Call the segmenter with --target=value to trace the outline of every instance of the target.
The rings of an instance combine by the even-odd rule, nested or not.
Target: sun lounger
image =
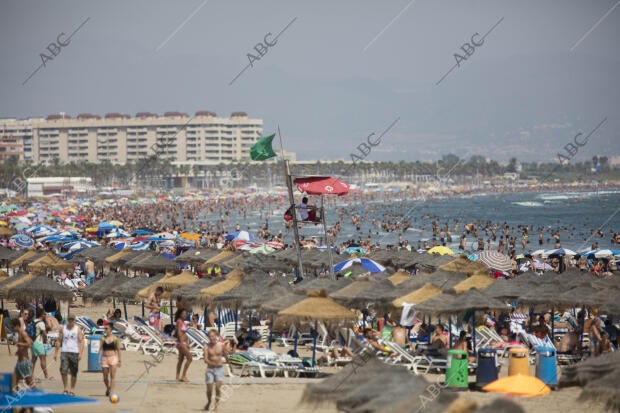
[[[133,316],[138,330],[149,337],[147,341],[142,343],[141,347],[144,353],[152,353],[156,354],[160,352],[169,353],[178,353],[176,346],[176,340],[167,335],[165,335],[160,331],[149,325],[139,317]]]

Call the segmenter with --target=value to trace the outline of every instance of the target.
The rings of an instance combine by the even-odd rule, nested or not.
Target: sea
[[[337,238],[337,242],[371,236],[372,242],[379,242],[382,246],[397,245],[400,236],[415,248],[418,241],[433,242],[432,222],[437,220],[442,228],[447,223],[454,239],[447,246],[457,249],[460,235],[452,232],[456,223],[460,223],[460,233],[466,224],[484,222],[515,227],[522,225],[531,226],[526,250],[547,249],[554,247],[553,232],[560,231],[562,247],[582,251],[589,248],[594,241],[599,242],[599,247],[620,249],[620,245],[612,245],[612,233],[620,231],[620,191],[542,192],[496,193],[437,198],[430,200],[410,200],[391,197],[358,204],[343,202],[326,204],[326,219],[328,227],[338,219],[338,211],[344,211],[345,217],[342,229]],[[285,242],[292,242],[293,235],[284,231],[283,211],[274,211],[269,219],[259,218],[259,211],[252,212],[245,218],[231,210],[230,223],[238,224],[244,229],[248,228],[252,231],[267,225],[272,233],[282,230],[285,235]],[[372,225],[372,218],[393,221],[407,219],[411,226],[407,231],[384,231]],[[320,244],[323,240],[324,230],[322,225],[304,224],[300,234],[306,238],[315,237]],[[350,215],[366,216],[358,230],[351,222]],[[539,230],[544,228],[544,244],[541,248],[538,243]],[[470,234],[467,246],[471,250],[476,240]],[[513,234],[517,239],[517,251],[521,250],[519,231]],[[603,237],[591,234],[601,230]],[[480,231],[486,243],[488,237]],[[206,220],[218,219],[215,215]]]

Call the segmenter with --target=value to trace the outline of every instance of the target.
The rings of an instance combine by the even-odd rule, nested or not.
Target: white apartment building
[[[85,161],[97,163],[107,160],[113,163],[122,164],[154,156],[180,163],[205,162],[230,162],[249,158],[249,149],[262,135],[263,119],[250,119],[245,112],[233,112],[230,118],[222,118],[210,111],[198,111],[193,117],[177,112],[167,112],[162,116],[145,112],[137,113],[135,117],[118,113],[108,113],[103,117],[90,114],[79,114],[75,119],[63,113],[49,116],[45,119],[30,119],[24,120],[0,119],[0,136],[10,136],[23,140],[23,155],[20,159],[31,160],[37,163],[52,163],[56,157],[60,163]]]

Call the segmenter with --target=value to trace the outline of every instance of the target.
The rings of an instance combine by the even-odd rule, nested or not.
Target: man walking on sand
[[[221,389],[224,377],[224,370],[222,358],[228,359],[227,355],[225,352],[224,345],[219,339],[217,330],[211,329],[208,334],[209,338],[209,343],[204,346],[204,361],[207,365],[206,375],[207,397],[207,403],[205,406],[204,410],[209,410],[211,404],[214,387],[215,387],[215,403],[214,410],[217,410],[220,401]]]
[[[146,306],[150,311],[148,323],[149,325],[158,329],[160,328],[160,309],[161,311],[160,303],[160,299],[163,292],[163,287],[159,286],[150,294],[147,301]]]
[[[96,276],[95,269],[95,265],[93,261],[88,257],[85,263],[85,267],[86,279],[85,281],[88,286],[92,285],[92,284],[95,280]]]
[[[84,338],[80,327],[75,324],[75,316],[69,315],[67,321],[67,325],[61,328],[57,342],[53,361],[57,361],[59,351],[61,351],[61,360],[60,371],[64,388],[64,394],[75,395],[75,388],[80,360],[82,356],[84,344]],[[68,374],[71,373],[71,389],[68,391]]]
[[[18,381],[23,379],[28,387],[33,387],[32,364],[29,355],[29,350],[32,345],[32,340],[23,328],[19,319],[16,318],[11,320],[12,331],[17,335],[14,340],[17,346],[17,350],[16,355],[18,359],[15,368],[15,372]]]

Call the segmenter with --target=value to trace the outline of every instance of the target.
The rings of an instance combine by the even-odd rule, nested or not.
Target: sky
[[[594,155],[620,156],[620,0],[490,0],[284,1],[184,0],[175,2],[155,0],[63,1],[0,0],[0,118],[43,117],[57,112],[94,114],[179,111],[190,114],[207,109],[225,117],[238,110],[264,120],[264,135],[272,134],[280,126],[285,149],[296,152],[298,159],[317,160],[350,159],[370,134],[377,143],[365,157],[369,161],[433,160],[450,153],[466,158],[474,153],[505,162],[513,156],[522,161],[557,161],[558,153],[567,154],[565,146],[595,130],[571,158],[572,163],[588,160]]]

